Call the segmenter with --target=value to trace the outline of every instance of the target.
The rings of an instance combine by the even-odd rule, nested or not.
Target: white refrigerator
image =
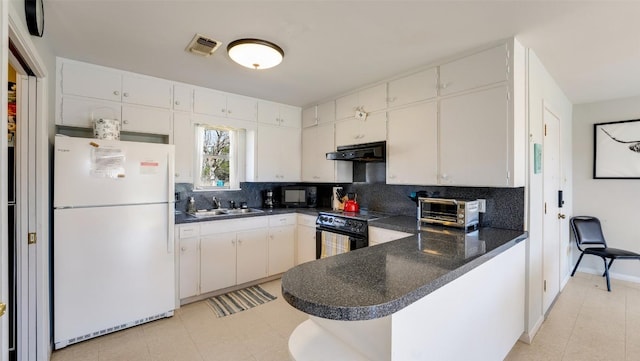
[[[161,318],[172,316],[175,308],[174,209],[174,145],[102,140],[56,136],[54,150],[54,205],[53,272],[54,348],[58,349],[77,342]]]

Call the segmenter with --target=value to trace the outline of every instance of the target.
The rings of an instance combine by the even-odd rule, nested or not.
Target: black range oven
[[[368,246],[368,225],[367,220],[372,218],[358,213],[340,212],[321,212],[316,220],[316,259],[323,258],[343,253]]]

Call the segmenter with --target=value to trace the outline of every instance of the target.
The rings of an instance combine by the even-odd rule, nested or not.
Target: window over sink
[[[208,190],[235,189],[239,189],[239,169],[243,169],[244,160],[239,151],[244,138],[244,130],[238,129],[234,129],[222,126],[204,125],[201,124],[196,126],[196,138],[197,144],[196,163],[197,167],[194,182],[195,189]]]

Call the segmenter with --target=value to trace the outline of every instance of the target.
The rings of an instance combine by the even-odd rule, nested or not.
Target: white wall
[[[561,223],[561,231],[560,248],[568,251],[570,244],[568,218],[572,213],[573,202],[571,196],[572,177],[571,166],[571,137],[572,105],[532,50],[528,50],[528,87],[529,91],[528,104],[529,123],[528,128],[529,141],[528,146],[528,158],[527,229],[529,236],[527,247],[527,286],[525,328],[525,333],[522,338],[525,342],[531,340],[544,320],[543,297],[543,226],[544,207],[543,173],[534,174],[534,143],[543,144],[543,116],[545,107],[551,109],[555,115],[560,118],[561,148],[561,183],[566,194],[564,212],[567,216],[566,220]],[[560,277],[563,287],[570,272],[567,251],[560,253]]]
[[[638,206],[640,199],[640,180],[623,180],[593,179],[593,123],[640,119],[640,97],[635,97],[578,105],[574,106],[573,127],[574,144],[573,149],[573,171],[574,175],[573,186],[573,196],[575,200],[574,215],[591,215],[600,219],[607,242],[610,247],[625,249],[640,253],[640,236],[637,225],[639,215]],[[640,282],[640,261],[616,261],[609,274],[614,278]],[[593,256],[584,256],[578,271],[601,274],[604,269],[601,259]],[[579,255],[578,249],[574,246],[572,265],[576,262]],[[640,162],[640,153],[637,160]]]

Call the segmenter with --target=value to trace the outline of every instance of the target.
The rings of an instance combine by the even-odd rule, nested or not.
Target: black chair
[[[571,274],[574,275],[584,255],[588,254],[597,256],[603,258],[605,270],[603,274],[606,278],[608,291],[611,291],[609,274],[609,270],[615,259],[635,259],[640,260],[640,254],[634,252],[613,248],[608,248],[601,227],[600,221],[597,218],[588,216],[577,216],[570,219],[570,224],[576,239],[578,249],[582,252]],[[585,245],[601,245],[597,247],[591,247],[581,248]],[[607,265],[607,259],[610,259],[609,263]]]

